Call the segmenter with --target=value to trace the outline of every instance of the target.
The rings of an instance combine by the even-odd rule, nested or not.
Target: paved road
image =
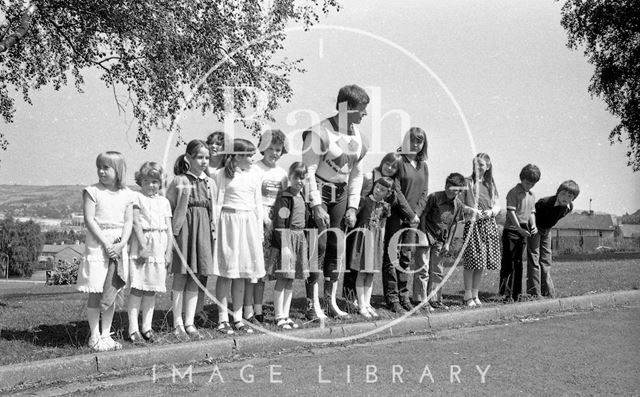
[[[231,363],[194,367],[191,381],[176,374],[175,383],[170,376],[153,382],[150,376],[106,381],[104,389],[76,392],[80,396],[126,395],[131,396],[162,395],[217,396],[312,395],[335,396],[448,394],[481,396],[514,395],[640,395],[640,306],[560,315],[541,319],[534,318],[507,324],[444,332],[436,338],[414,337],[402,341],[393,340],[343,347],[335,347]],[[184,375],[189,367],[183,366],[176,369]]]

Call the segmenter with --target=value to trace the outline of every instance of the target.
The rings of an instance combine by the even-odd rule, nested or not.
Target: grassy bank
[[[75,291],[74,286],[47,286],[43,284],[15,283],[0,282],[0,365],[87,353],[88,327],[86,320],[86,296]],[[624,260],[571,262],[554,262],[552,273],[558,296],[572,296],[598,292],[635,289],[640,288],[640,260]],[[177,343],[169,332],[171,328],[170,293],[159,294],[154,319],[154,329],[160,331],[160,344]],[[443,290],[445,302],[453,310],[474,310],[462,307],[462,270],[459,266],[453,270]],[[480,295],[489,305],[501,305],[495,294],[498,287],[498,271],[485,273]],[[134,346],[123,338],[127,332],[128,322],[125,309],[121,309],[115,314],[113,329],[126,350]],[[303,323],[304,289],[302,281],[295,281],[292,316]],[[272,293],[274,282],[269,282],[265,292],[265,314],[268,319],[273,318]],[[384,307],[380,277],[376,277],[374,287],[374,306]],[[201,331],[208,338],[226,337],[216,333],[213,322]],[[217,310],[215,305],[209,304],[205,307],[211,320],[217,320]],[[332,323],[366,321],[358,315],[352,315],[351,320],[332,320]],[[392,318],[396,316],[383,308],[379,310],[382,318]],[[215,280],[211,277],[208,285],[212,291]],[[306,323],[308,327],[318,326],[315,323]],[[270,329],[275,329],[274,325],[265,325]]]

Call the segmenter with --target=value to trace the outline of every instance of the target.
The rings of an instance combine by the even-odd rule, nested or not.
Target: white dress
[[[234,178],[229,180],[224,175],[224,170],[218,171],[216,181],[219,188],[218,195],[218,204],[221,208],[217,231],[216,248],[217,260],[214,260],[214,275],[233,279],[240,278],[247,278],[255,282],[258,278],[265,277],[265,269],[262,244],[263,238],[263,212],[261,188],[262,184],[262,174],[253,168],[246,171],[236,170]]]
[[[100,228],[103,235],[106,239],[113,242],[122,235],[122,230],[124,223],[125,213],[128,207],[132,205],[134,198],[133,193],[127,188],[116,191],[107,190],[101,183],[86,187],[84,190],[95,203],[95,220]],[[109,258],[98,240],[93,236],[91,232],[87,231],[86,236],[84,257],[78,271],[77,287],[81,292],[102,293],[108,269]],[[126,244],[121,253],[121,263],[128,264],[128,254]],[[123,266],[124,270],[128,272],[128,266]],[[124,274],[125,281],[128,275]]]
[[[150,249],[150,256],[143,262],[139,263],[138,258],[141,248],[136,237],[132,238],[130,254],[130,287],[143,291],[166,292],[165,280],[167,275],[165,256],[167,246],[170,242],[167,235],[166,218],[172,216],[169,200],[164,197],[157,195],[149,197],[137,192],[137,204],[140,210],[140,217],[139,221],[142,228],[146,244]]]

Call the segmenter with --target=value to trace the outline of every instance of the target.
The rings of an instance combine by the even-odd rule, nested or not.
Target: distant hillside
[[[85,186],[75,185],[62,185],[44,186],[22,185],[0,185],[0,212],[13,216],[30,217],[59,218],[58,219],[66,217],[73,212],[82,212],[82,191]]]

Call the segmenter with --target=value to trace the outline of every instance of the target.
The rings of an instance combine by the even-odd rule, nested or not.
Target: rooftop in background
[[[558,222],[555,228],[560,229],[600,230],[615,230],[617,221],[615,220],[614,216],[607,214],[583,212],[572,212]]]

